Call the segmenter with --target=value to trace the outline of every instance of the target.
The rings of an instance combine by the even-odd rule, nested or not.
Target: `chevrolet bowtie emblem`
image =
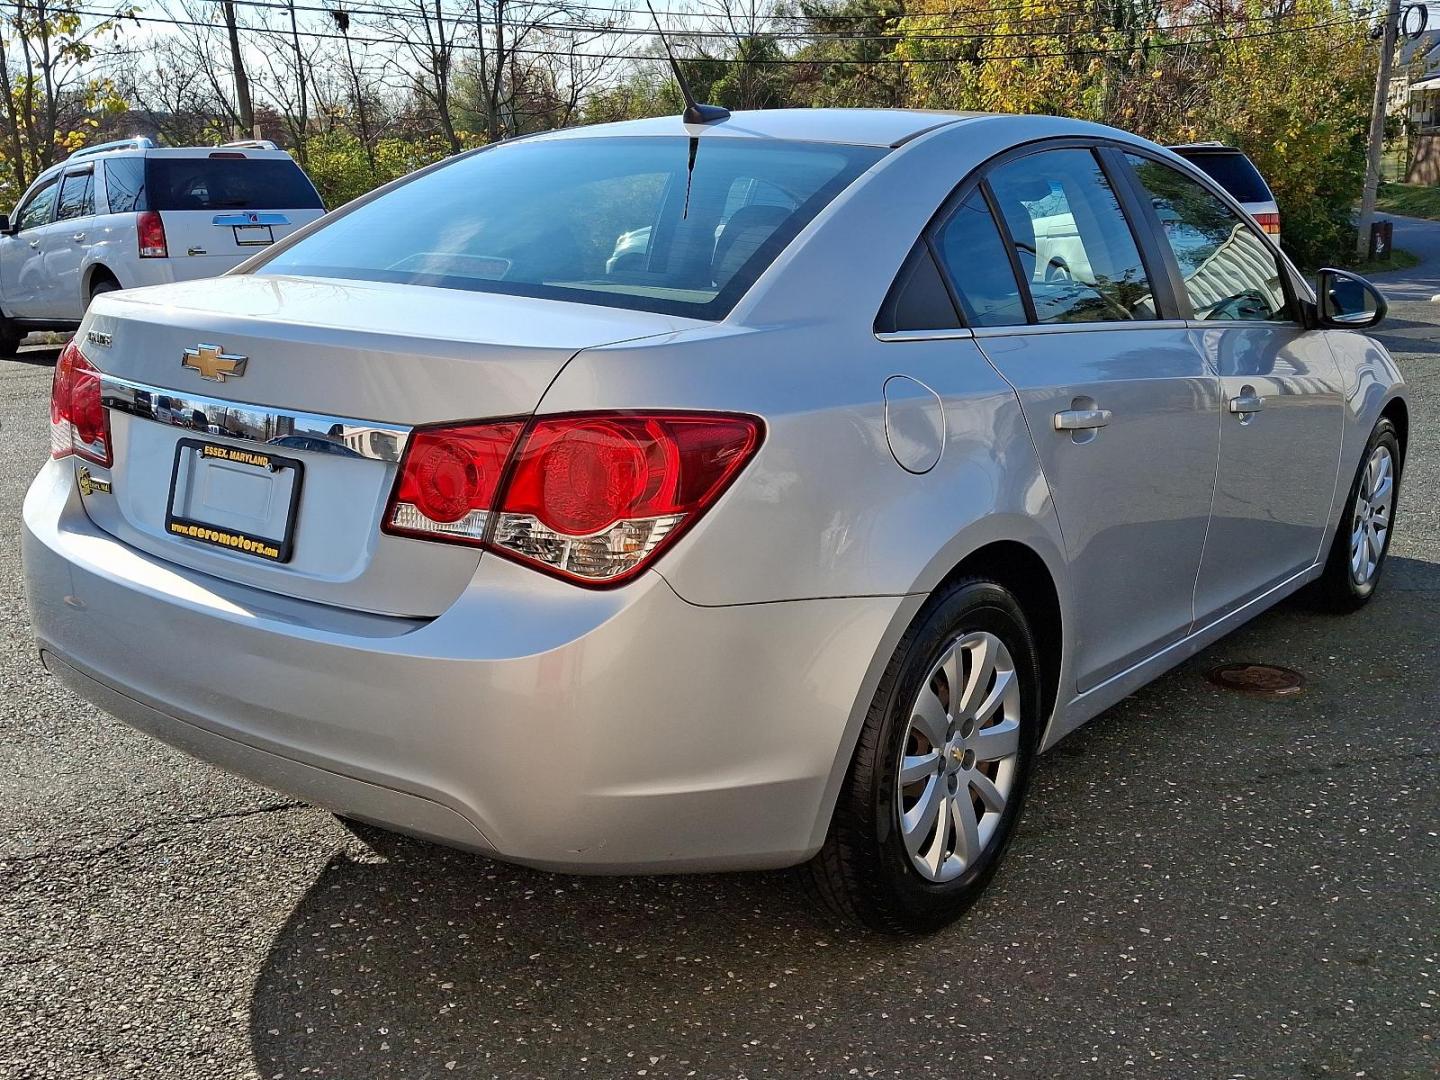
[[[243,376],[248,358],[244,356],[225,354],[218,345],[200,344],[193,348],[183,349],[182,366],[196,371],[202,378],[213,381],[222,382],[228,377],[238,377]]]

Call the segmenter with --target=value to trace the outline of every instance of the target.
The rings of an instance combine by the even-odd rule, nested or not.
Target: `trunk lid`
[[[104,295],[93,304],[79,339],[89,361],[103,373],[114,465],[85,467],[110,490],[81,483],[86,510],[99,527],[136,548],[226,580],[358,610],[427,618],[444,611],[467,585],[479,560],[479,549],[385,535],[379,529],[407,434],[417,424],[528,415],[569,358],[583,348],[687,329],[694,321],[651,313],[407,285],[244,275]],[[245,540],[275,541],[266,552],[245,546]]]

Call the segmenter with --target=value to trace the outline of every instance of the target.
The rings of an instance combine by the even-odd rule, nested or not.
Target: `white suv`
[[[139,138],[87,148],[43,172],[28,189],[12,216],[0,215],[0,355],[12,354],[23,336],[34,330],[75,330],[94,295],[112,290],[220,275],[260,249],[325,213],[319,194],[295,161],[272,143],[260,140],[205,148],[156,148],[149,139]]]

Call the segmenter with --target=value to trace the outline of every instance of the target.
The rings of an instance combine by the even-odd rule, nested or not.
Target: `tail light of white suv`
[[[58,360],[53,375],[51,405],[51,455],[57,459],[73,454],[89,461],[108,467],[112,464],[108,415],[102,403],[100,372],[88,362],[76,344],[72,342],[66,346]]]
[[[167,241],[163,219],[158,211],[146,210],[139,213],[137,219],[137,229],[139,253],[140,258],[168,258]]]
[[[409,442],[384,521],[385,532],[428,540],[477,545],[563,579],[592,586],[616,585],[637,575],[707,511],[753,457],[764,435],[761,420],[741,414],[624,413],[566,415],[417,429]]]

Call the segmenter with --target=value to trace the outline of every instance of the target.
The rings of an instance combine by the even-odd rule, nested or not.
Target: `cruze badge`
[[[228,377],[243,377],[248,357],[224,353],[220,346],[200,343],[197,347],[184,349],[181,363],[183,367],[196,371],[202,378],[222,383]]]

